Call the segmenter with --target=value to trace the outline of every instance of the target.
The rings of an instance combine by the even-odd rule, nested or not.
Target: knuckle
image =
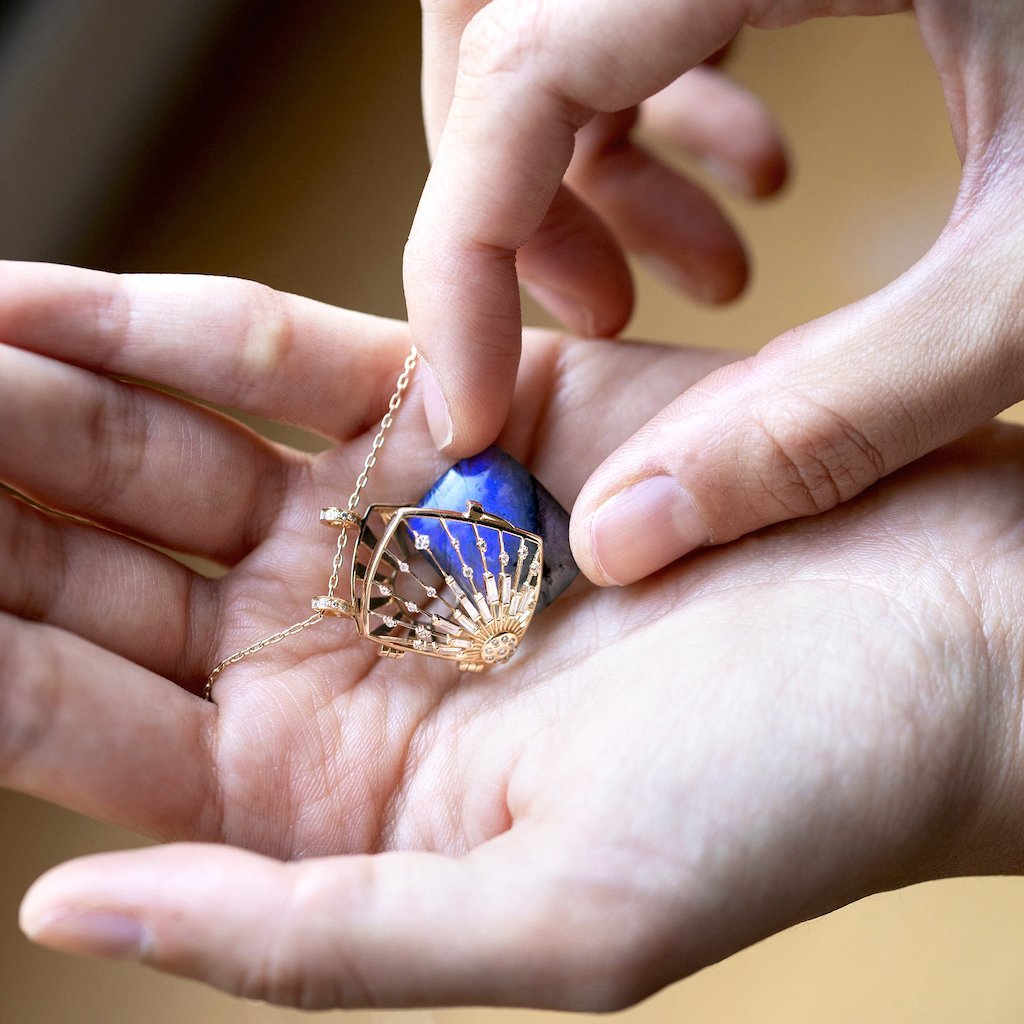
[[[423,14],[429,18],[436,18],[454,25],[464,24],[489,2],[487,0],[420,0],[420,7]]]
[[[762,472],[764,490],[780,503],[789,516],[815,515],[828,510],[845,501],[887,473],[885,455],[869,437],[841,414],[819,403],[806,401],[793,409],[753,418],[763,455],[760,464],[768,468]]]
[[[407,291],[419,287],[429,292],[436,271],[435,248],[423,235],[423,229],[414,225],[403,251],[403,279]]]
[[[106,382],[96,391],[85,425],[85,435],[88,440],[88,487],[83,490],[82,510],[86,515],[95,514],[103,518],[109,510],[122,502],[124,493],[145,463],[150,439],[150,423],[139,391],[128,385]]]
[[[459,69],[463,75],[477,79],[486,79],[517,71],[530,62],[544,36],[540,13],[543,5],[536,3],[522,4],[495,0],[472,16],[461,37],[459,52]]]
[[[529,266],[531,261],[539,261],[547,257],[562,257],[582,252],[590,255],[595,252],[595,226],[587,216],[578,216],[563,206],[551,210],[524,248],[519,253],[520,278],[543,283],[546,277],[545,267]]]
[[[16,783],[23,768],[48,734],[57,708],[61,670],[54,647],[41,643],[36,631],[44,628],[21,624],[6,616],[0,615],[0,783],[7,785]]]
[[[44,621],[51,613],[67,569],[66,552],[56,533],[48,528],[47,513],[32,507],[15,497],[4,497],[0,507],[0,563],[6,570],[0,578],[0,604],[15,611],[23,620]]]
[[[97,296],[98,305],[93,311],[95,326],[95,334],[94,343],[102,360],[112,365],[118,362],[123,356],[123,350],[132,333],[134,314],[133,295],[128,276],[117,274],[109,278],[110,287],[106,294]]]
[[[237,402],[248,403],[264,388],[268,378],[285,371],[296,342],[296,327],[289,305],[282,294],[267,286],[247,282],[244,286],[248,294],[243,297],[245,306],[251,310],[237,353],[235,370]]]
[[[246,966],[224,987],[244,998],[276,1005],[311,1011],[324,1010],[359,1004],[345,1001],[345,992],[333,981],[318,971],[294,962],[278,963],[269,954]]]

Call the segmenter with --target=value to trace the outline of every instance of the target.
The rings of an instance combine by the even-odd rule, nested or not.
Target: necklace
[[[412,347],[346,506],[323,507],[319,521],[339,532],[325,594],[311,598],[312,615],[225,657],[208,675],[203,696],[210,701],[216,679],[229,666],[297,634],[329,617],[351,617],[358,634],[378,645],[378,655],[394,659],[413,653],[454,662],[461,671],[477,672],[508,661],[516,652],[535,613],[556,598],[579,572],[568,553],[568,514],[530,473],[506,453],[494,447],[453,467],[432,486],[417,506],[373,504],[360,517],[359,502],[415,368],[419,353]],[[355,534],[349,576],[350,598],[338,594],[350,532]],[[556,558],[545,561],[545,535],[554,541]],[[458,499],[465,503],[461,512],[443,506]],[[493,512],[480,502],[485,497]]]

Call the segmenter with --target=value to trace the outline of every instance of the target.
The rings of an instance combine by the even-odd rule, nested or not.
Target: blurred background
[[[401,252],[427,166],[418,105],[418,4],[353,0],[175,0],[3,0],[0,4],[0,257],[70,262],[119,271],[182,271],[241,276],[336,303],[390,316],[402,316]],[[830,22],[740,37],[729,67],[774,108],[790,140],[796,172],[784,197],[759,207],[724,199],[750,240],[756,269],[749,294],[727,310],[702,311],[638,271],[639,303],[631,334],[668,341],[755,349],[781,330],[880,287],[919,258],[941,228],[955,193],[958,167],[935,78],[909,16]],[[1019,1022],[1024,1016],[1024,882],[992,879],[943,882],[879,896],[787,932],[669,989],[623,1016],[633,1024],[790,1024]],[[7,1024],[274,1024],[301,1019],[300,1013],[245,1002],[129,965],[82,961],[34,949],[17,932],[16,913],[21,894],[38,874],[66,857],[138,843],[136,838],[18,795],[0,794],[0,1020]],[[560,1016],[526,1011],[436,1010],[319,1015],[350,1024],[537,1024]]]

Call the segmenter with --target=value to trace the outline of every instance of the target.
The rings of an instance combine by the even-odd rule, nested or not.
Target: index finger
[[[422,15],[422,52],[421,95],[428,148],[432,155],[446,119],[454,87],[462,33],[469,22],[490,0],[421,0]]]
[[[478,450],[494,438],[507,417],[520,348],[521,321],[515,253],[539,228],[572,156],[575,132],[596,112],[624,109],[655,93],[730,40],[749,14],[745,0],[688,0],[684,2],[593,0],[494,0],[475,15],[462,34],[459,65],[452,102],[406,250],[405,279],[411,328],[438,380],[450,424],[431,423],[437,441],[449,436],[448,452],[456,456]]]
[[[178,389],[202,400],[304,428],[333,439],[347,440],[378,421],[393,386],[393,372],[410,346],[405,327],[397,322],[341,309],[242,280],[194,275],[119,275],[56,265],[0,261],[0,342],[105,374],[135,378]]]

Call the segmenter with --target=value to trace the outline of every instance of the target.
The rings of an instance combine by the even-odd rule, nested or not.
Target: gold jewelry
[[[321,509],[320,521],[339,531],[326,593],[312,599],[312,615],[223,659],[208,675],[203,696],[210,701],[215,680],[228,667],[321,621],[326,616],[352,618],[359,634],[378,644],[381,657],[400,658],[409,652],[452,661],[463,671],[478,672],[489,666],[506,662],[516,651],[539,603],[545,551],[542,537],[484,510],[477,501],[467,500],[464,512],[421,506],[371,505],[360,518],[356,508],[418,360],[415,346],[406,359],[389,404],[346,506]],[[350,572],[350,599],[337,595],[349,531],[358,530]]]

